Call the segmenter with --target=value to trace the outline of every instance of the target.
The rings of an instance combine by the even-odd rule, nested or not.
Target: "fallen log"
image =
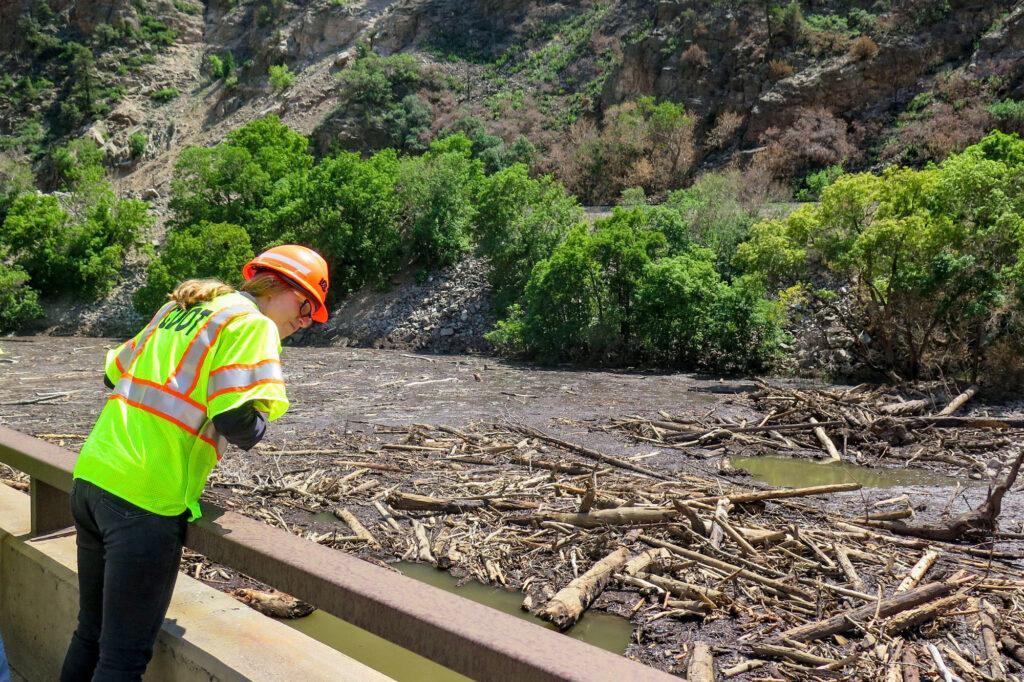
[[[813,431],[816,437],[829,456],[831,461],[841,461],[841,455],[830,438],[814,417],[810,417],[809,421],[815,425]]]
[[[621,508],[596,510],[588,513],[577,513],[547,512],[507,519],[511,523],[523,524],[542,521],[553,521],[583,528],[597,528],[605,526],[612,526],[654,524],[672,522],[680,515],[676,509],[623,507]]]
[[[777,640],[790,639],[796,641],[807,641],[824,638],[856,629],[853,623],[876,617],[886,618],[928,602],[948,596],[955,587],[947,582],[934,582],[875,603],[868,604],[827,619],[792,628],[778,635]]]
[[[616,467],[642,474],[661,480],[671,480],[670,476],[663,474],[615,457],[572,443],[556,438],[534,428],[519,424],[507,424],[507,428],[518,433],[542,440],[574,452],[584,457],[606,463]]]
[[[314,611],[315,607],[285,593],[279,592],[266,592],[245,588],[232,590],[231,595],[254,609],[267,616],[280,619],[293,619],[305,617]]]
[[[694,643],[687,669],[687,678],[688,682],[714,682],[715,678],[714,671],[714,659],[711,652],[710,647],[706,642],[700,641]]]
[[[934,619],[947,610],[957,606],[967,599],[967,595],[963,593],[958,593],[936,600],[915,608],[906,611],[891,618],[882,628],[886,634],[893,635],[921,625]]]
[[[437,561],[432,552],[430,541],[425,526],[416,519],[412,519],[417,555],[419,560],[436,565]]]
[[[920,676],[918,660],[912,646],[908,644],[904,649],[901,658],[903,682],[920,682]]]
[[[381,548],[380,544],[373,535],[358,519],[353,513],[344,508],[334,509],[334,515],[348,525],[356,536],[364,540],[370,545],[376,548]]]
[[[514,455],[508,459],[511,462],[531,467],[543,469],[571,475],[582,475],[590,473],[592,469],[580,465],[566,464],[551,461],[532,458],[526,455]]]
[[[627,549],[623,547],[614,551],[599,561],[581,576],[575,579],[553,596],[536,614],[563,630],[575,623],[605,587],[611,578],[612,574],[624,566],[629,557]]]
[[[751,646],[751,650],[755,655],[773,658],[780,658],[789,659],[801,663],[814,666],[830,665],[837,662],[835,659],[830,659],[805,652],[795,648],[772,644],[756,644]]]
[[[896,594],[909,590],[916,586],[939,557],[939,552],[932,550],[928,550],[915,565],[895,590]]]
[[[714,502],[727,496],[733,504],[739,504],[760,501],[818,495],[822,495],[859,490],[863,486],[859,483],[851,482],[852,483],[833,484],[800,488],[789,488],[768,490],[745,493],[735,493],[687,499],[679,498],[681,502]]]
[[[953,415],[959,409],[976,395],[979,389],[978,385],[971,385],[963,392],[957,396],[944,407],[937,415],[941,417]]]
[[[1009,657],[1016,661],[1024,667],[1024,645],[1007,635],[1003,635],[1000,639],[1000,644],[1005,654]]]
[[[481,500],[449,500],[422,495],[395,491],[387,496],[387,502],[392,508],[408,511],[417,511],[451,513],[459,513],[484,506],[485,502]]]
[[[712,567],[731,575],[735,575],[771,588],[784,594],[790,594],[809,601],[813,601],[813,596],[803,589],[759,574],[752,571],[705,555],[646,535],[640,535],[638,539],[650,545],[664,548],[677,555],[704,565]]]

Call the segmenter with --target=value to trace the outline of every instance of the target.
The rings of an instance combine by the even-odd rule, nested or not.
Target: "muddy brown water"
[[[866,488],[893,488],[911,486],[954,486],[959,482],[964,485],[973,484],[969,479],[961,480],[926,470],[875,468],[844,462],[832,462],[771,456],[730,458],[731,465],[751,474],[754,478],[772,486],[785,487],[803,487],[845,483],[859,483]]]
[[[399,681],[446,682],[464,681],[468,678],[325,612],[319,610],[304,618],[285,622],[292,627],[325,644]],[[456,578],[429,565],[408,562],[401,562],[392,565],[405,575],[425,583],[553,630],[552,625],[520,609],[523,594],[470,581],[460,587]],[[632,633],[632,626],[625,618],[601,612],[589,612],[564,635],[619,654],[625,653]]]

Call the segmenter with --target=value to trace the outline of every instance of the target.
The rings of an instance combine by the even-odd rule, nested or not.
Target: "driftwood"
[[[938,413],[937,416],[948,416],[952,415],[976,395],[979,389],[978,385],[971,385],[962,393],[957,396]]]
[[[669,476],[640,466],[619,458],[613,457],[582,446],[559,439],[531,427],[517,424],[509,424],[508,428],[518,433],[532,437],[569,450],[584,457],[605,463],[623,469],[646,475],[661,480],[672,480]]]
[[[597,528],[605,526],[616,526],[666,523],[671,522],[679,516],[677,509],[624,507],[622,508],[598,510],[587,513],[571,513],[547,512],[526,516],[511,518],[509,522],[519,524],[546,521],[553,521],[583,528]]]
[[[714,659],[712,655],[710,647],[706,642],[699,641],[694,643],[687,669],[687,678],[688,682],[714,682],[715,678],[714,671]]]
[[[817,425],[813,429],[815,436],[829,455],[831,461],[841,461],[841,456],[839,452],[836,448],[833,442],[822,427],[818,425],[818,421],[812,416],[809,420],[811,424]]]
[[[939,553],[933,550],[930,550],[925,553],[895,590],[897,594],[911,589],[916,586],[939,557]]]
[[[265,592],[253,589],[242,588],[231,591],[231,595],[254,609],[267,616],[280,619],[293,619],[307,616],[315,610],[314,606],[301,601],[290,595],[280,592]]]
[[[727,496],[733,504],[740,504],[759,501],[808,496],[834,494],[832,493],[855,491],[861,489],[862,485],[858,483],[845,483],[797,488],[768,490],[744,493],[700,497],[690,500],[680,500],[684,502],[690,501],[705,502],[716,501]]]
[[[983,539],[992,535],[996,530],[998,517],[1001,511],[1002,499],[1015,483],[1024,459],[1024,449],[1022,447],[1005,480],[994,487],[983,504],[976,509],[960,515],[946,523],[915,525],[906,524],[900,521],[859,521],[860,524],[887,530],[896,534],[944,542],[954,542],[967,539]]]
[[[967,594],[957,593],[930,602],[923,605],[903,612],[892,617],[883,627],[886,634],[893,635],[918,626],[935,618],[966,600]]]
[[[447,500],[428,496],[395,491],[387,496],[387,502],[392,508],[408,511],[415,511],[449,513],[459,513],[484,506],[484,500]]]
[[[920,605],[949,595],[955,587],[951,584],[944,582],[934,582],[876,603],[869,604],[824,620],[793,628],[778,635],[778,640],[789,639],[796,641],[807,641],[824,638],[855,629],[854,623],[876,617],[886,618]]]
[[[340,508],[333,511],[334,515],[346,523],[351,529],[356,536],[366,541],[369,545],[380,548],[380,544],[373,535],[358,519],[354,514],[347,509]]]
[[[1004,634],[1000,639],[1000,644],[1005,654],[1009,657],[1016,661],[1024,667],[1024,645],[1009,636]]]
[[[605,587],[613,574],[624,566],[628,559],[628,551],[624,548],[619,548],[599,561],[583,575],[575,579],[553,596],[540,610],[537,615],[564,630],[575,623]]]

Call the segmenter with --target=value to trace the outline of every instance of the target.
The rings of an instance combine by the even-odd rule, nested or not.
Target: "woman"
[[[71,503],[77,534],[80,599],[79,619],[62,668],[62,681],[111,680],[140,680],[147,666],[175,584],[187,523],[200,517],[199,498],[209,474],[228,442],[244,449],[252,448],[264,435],[267,421],[278,419],[288,408],[279,357],[282,339],[314,322],[327,321],[328,266],[318,254],[303,246],[287,245],[270,248],[243,267],[244,284],[239,292],[216,280],[188,280],[177,287],[166,304],[137,336],[107,354],[105,382],[113,390],[77,459]]]

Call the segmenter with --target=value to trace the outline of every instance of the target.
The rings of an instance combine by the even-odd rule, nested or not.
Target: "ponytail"
[[[216,279],[189,279],[181,283],[169,294],[168,298],[177,304],[179,308],[186,309],[198,303],[209,301],[218,296],[233,292],[234,288]]]

